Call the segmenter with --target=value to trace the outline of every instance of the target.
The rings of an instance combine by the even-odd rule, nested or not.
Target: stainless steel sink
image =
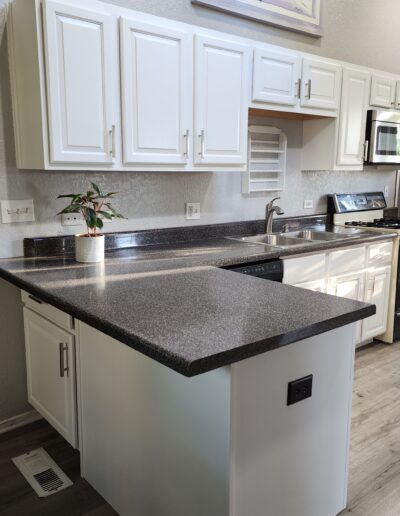
[[[262,234],[253,236],[245,237],[236,237],[238,238],[230,237],[232,239],[248,243],[254,243],[273,246],[280,247],[290,247],[298,245],[303,245],[307,242],[303,239],[293,237],[289,237],[285,235],[279,234]]]
[[[330,232],[321,231],[305,230],[298,231],[288,232],[284,235],[290,238],[294,238],[303,239],[311,241],[324,241],[341,240],[349,238],[354,235],[346,234],[341,234]]]

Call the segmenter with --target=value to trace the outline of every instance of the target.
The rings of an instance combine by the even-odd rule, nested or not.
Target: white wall
[[[72,231],[61,227],[55,215],[62,204],[56,200],[57,194],[84,189],[88,178],[102,183],[105,187],[122,192],[117,206],[129,219],[106,227],[112,230],[150,228],[189,224],[184,218],[184,202],[200,201],[202,206],[201,224],[263,218],[265,205],[272,196],[260,194],[250,197],[241,195],[241,174],[215,173],[194,174],[106,173],[101,174],[79,173],[17,171],[15,161],[6,40],[0,36],[0,199],[35,199],[36,222],[24,225],[0,225],[0,257],[22,254],[22,240],[24,236],[52,235]],[[235,17],[204,8],[192,6],[190,0],[111,0],[116,4],[238,35],[382,69],[400,73],[400,40],[397,26],[400,13],[398,0],[323,0],[324,38],[317,39]],[[289,145],[287,185],[280,204],[288,216],[325,211],[325,194],[336,191],[382,190],[385,185],[389,185],[392,195],[394,190],[394,173],[370,171],[357,173],[351,172],[300,172],[301,122],[276,122],[288,133]],[[0,366],[0,421],[20,412],[25,399],[18,390],[24,382],[25,368],[22,357],[22,341],[20,328],[10,326],[7,341],[0,327],[0,344],[2,351]],[[0,302],[14,302],[15,311],[19,310],[16,294],[11,298],[4,288],[0,288]],[[14,389],[18,396],[10,406],[2,401],[3,393]],[[314,199],[315,210],[305,211],[301,208],[303,199]],[[0,0],[0,7],[7,1]],[[3,364],[7,363],[7,375]]]

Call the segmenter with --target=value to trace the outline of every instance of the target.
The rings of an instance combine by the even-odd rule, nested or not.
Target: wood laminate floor
[[[365,516],[400,516],[400,342],[393,345],[374,344],[356,352],[356,363],[354,389],[348,500],[348,508],[340,515]]]
[[[348,508],[340,515],[363,516],[400,516],[400,343],[391,346],[376,344],[358,351],[356,355],[356,368],[354,389]],[[116,514],[90,485],[79,476],[79,454],[75,451],[43,420],[0,436],[0,516],[115,516]],[[10,458],[39,447],[44,447],[66,473],[74,482],[74,486],[46,499],[39,499],[12,463]]]
[[[79,454],[43,419],[22,428],[0,435],[0,516],[115,516],[116,513],[92,487],[84,480],[80,476]],[[13,464],[11,458],[40,447],[43,447],[71,479],[75,485],[47,498],[39,498]]]

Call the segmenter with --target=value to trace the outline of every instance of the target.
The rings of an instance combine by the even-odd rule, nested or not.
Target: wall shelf
[[[249,125],[248,142],[248,164],[247,171],[243,173],[242,188],[242,193],[247,194],[254,192],[266,192],[283,190],[285,177],[286,163],[287,139],[286,135],[278,128],[271,126],[265,126]]]

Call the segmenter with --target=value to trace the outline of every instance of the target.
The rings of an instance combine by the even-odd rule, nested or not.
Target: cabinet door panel
[[[338,147],[338,156],[337,161],[339,165],[362,165],[364,160],[364,145],[365,135],[366,113],[368,102],[368,98],[370,78],[370,73],[350,68],[345,68],[343,74],[343,80],[341,110]]]
[[[117,75],[117,32],[116,21],[111,15],[94,12],[54,2],[44,2],[45,47],[47,74],[49,131],[50,141],[50,158],[53,163],[111,163],[114,152],[111,133],[116,125],[113,106],[114,97],[117,93],[115,86]]]
[[[371,106],[375,106],[380,107],[389,108],[393,107],[395,103],[396,87],[396,80],[391,77],[383,75],[373,74],[372,76],[371,87],[370,102]]]
[[[304,58],[303,61],[303,72],[302,76],[303,82],[301,97],[301,106],[312,107],[323,109],[334,110],[339,109],[340,99],[341,83],[342,71],[341,66],[320,60]]]
[[[249,62],[249,47],[226,40],[196,35],[195,48],[195,162],[199,164],[244,164],[247,160],[247,141],[248,109],[247,105]]]
[[[342,276],[334,277],[329,279],[327,293],[336,296],[354,300],[363,301],[364,297],[364,293],[365,275],[363,271],[362,273],[348,274]],[[356,322],[356,344],[361,343],[362,321]]]
[[[74,337],[28,309],[24,307],[25,342],[26,348],[27,370],[28,400],[39,413],[73,446],[77,446],[76,390],[75,357]],[[61,375],[61,363],[69,369]],[[59,349],[61,345],[65,346],[63,350]]]
[[[193,88],[192,69],[192,36],[187,32],[170,28],[142,23],[138,20],[123,18],[121,22],[122,87],[124,142],[124,161],[131,164],[142,163],[180,164],[187,162],[190,131],[192,124],[192,92]]]
[[[293,285],[297,287],[302,288],[316,292],[326,293],[327,290],[325,278],[320,280],[314,281],[301,283]]]
[[[368,340],[385,332],[387,327],[388,306],[390,286],[391,268],[390,266],[380,268],[370,271],[367,275],[367,281],[365,301],[376,305],[376,314],[364,320],[363,325],[363,340]]]
[[[266,49],[256,48],[254,54],[253,98],[254,101],[293,106],[297,104],[299,99],[299,92],[301,77],[301,59],[299,55],[283,52],[278,52]]]

